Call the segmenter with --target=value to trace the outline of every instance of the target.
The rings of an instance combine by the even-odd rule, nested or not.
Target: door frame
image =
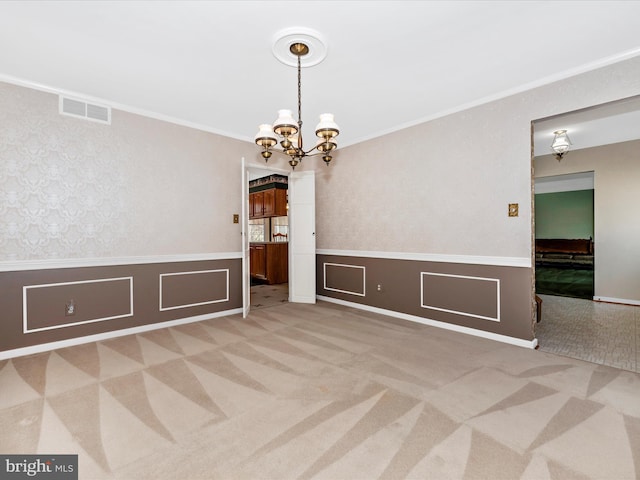
[[[242,179],[242,248],[242,288],[243,310],[243,318],[246,318],[250,310],[250,290],[251,286],[250,277],[250,249],[249,226],[249,182],[251,176],[257,174],[262,176],[266,176],[270,174],[279,174],[289,177],[292,172],[289,170],[260,165],[253,163],[248,163],[243,156],[241,163],[242,173],[241,175]],[[290,269],[292,260],[289,254],[289,267]]]

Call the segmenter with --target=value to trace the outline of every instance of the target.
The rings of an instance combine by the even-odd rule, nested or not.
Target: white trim
[[[366,266],[343,264],[333,263],[327,262],[323,262],[323,286],[324,290],[333,291],[353,295],[365,297],[366,295]],[[342,267],[349,268],[358,268],[362,269],[362,293],[343,290],[327,287],[327,280],[326,269],[327,265],[332,266]]]
[[[421,306],[422,308],[440,311],[487,320],[491,321],[500,322],[500,279],[472,276],[459,275],[428,272],[421,272],[420,280],[421,290],[420,294]],[[423,276],[426,275],[459,278],[496,282],[496,302],[497,314],[495,318],[476,314],[437,307],[425,305],[424,300],[424,283]]]
[[[36,260],[8,261],[0,262],[0,272],[35,270],[71,268],[142,264],[164,263],[215,260],[223,260],[241,258],[242,252],[227,252],[222,253],[185,254],[150,256],[138,256],[91,258],[50,259]]]
[[[113,109],[142,116],[193,129],[239,140],[253,143],[253,137],[244,136],[221,130],[205,125],[143,109],[107,100],[100,97],[94,97],[73,91],[57,88],[27,80],[4,74],[0,74],[0,81],[48,93],[59,95],[80,97],[91,102],[99,103],[105,106],[109,106]]]
[[[102,341],[123,336],[142,333],[163,328],[167,328],[190,323],[212,319],[229,315],[242,314],[242,308],[235,309],[190,317],[158,323],[118,330],[53,342],[26,347],[4,351],[0,352],[0,360],[2,360],[34,354],[88,343]]]
[[[422,324],[466,334],[530,349],[535,349],[538,344],[537,338],[530,340],[526,340],[476,329],[438,321],[416,316],[356,303],[318,295],[317,299],[367,311]]]
[[[398,252],[364,251],[317,249],[316,255],[330,255],[375,258],[423,261],[448,263],[469,264],[530,268],[532,265],[530,257],[503,257],[441,254]]]
[[[25,334],[43,331],[60,329],[68,327],[117,319],[121,318],[132,317],[134,313],[133,308],[133,277],[124,277],[100,279],[80,281],[63,282],[47,284],[27,285],[23,286],[23,333]],[[120,315],[116,315],[108,317],[102,317],[94,319],[54,325],[53,326],[29,329],[28,324],[27,294],[30,289],[54,287],[64,285],[86,284],[91,283],[98,283],[114,281],[121,281],[128,280],[130,285],[129,290],[130,299],[129,300],[129,313]]]
[[[593,296],[593,300],[595,301],[611,303],[623,304],[632,305],[639,305],[640,307],[640,300],[623,299],[612,297]]]
[[[161,274],[159,276],[159,310],[164,311],[203,305],[211,304],[229,301],[229,269],[218,269],[216,270],[210,270],[192,271]],[[163,303],[162,294],[163,290],[162,285],[163,277],[168,276],[186,275],[210,273],[215,273],[217,272],[226,272],[226,297],[222,299],[201,302],[197,303],[180,305],[168,307],[163,307]]]

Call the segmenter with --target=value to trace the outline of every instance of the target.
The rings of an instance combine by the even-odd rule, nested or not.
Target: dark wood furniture
[[[264,218],[278,216],[287,216],[287,190],[280,188],[271,188],[263,190],[249,193],[249,214],[250,218]]]
[[[266,279],[266,246],[263,244],[250,244],[250,273],[252,277],[264,280]]]
[[[276,284],[288,282],[288,242],[266,242],[264,243],[254,243],[250,244],[250,270],[251,276],[268,284]]]
[[[536,253],[562,253],[585,254],[593,254],[593,241],[590,237],[589,239],[535,239]]]
[[[535,239],[535,249],[536,265],[539,266],[545,265],[550,266],[561,266],[575,268],[593,268],[594,260],[594,248],[593,241],[590,237],[589,239]]]

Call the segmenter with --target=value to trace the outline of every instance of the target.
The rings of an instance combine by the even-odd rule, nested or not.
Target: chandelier
[[[569,138],[566,130],[558,130],[554,132],[554,138],[551,147],[554,155],[559,162],[562,159],[564,154],[568,152],[572,144]]]
[[[309,37],[308,33],[300,39],[300,35],[286,35],[277,40],[273,50],[277,57],[276,46],[293,38],[293,42],[289,44],[288,52],[296,58],[298,78],[297,89],[297,99],[298,103],[297,120],[293,118],[292,110],[278,110],[278,116],[273,125],[267,124],[261,124],[255,138],[255,143],[262,148],[261,154],[265,161],[269,160],[273,153],[283,154],[289,156],[289,163],[293,169],[302,162],[305,157],[321,155],[324,162],[328,165],[332,159],[332,153],[337,147],[336,138],[339,133],[339,126],[335,123],[333,114],[325,113],[320,115],[320,121],[316,127],[315,132],[317,137],[316,144],[306,151],[303,144],[302,130],[301,95],[301,76],[302,58],[310,53],[309,43],[313,44],[321,41],[316,37]],[[322,60],[324,56],[319,60],[315,60],[315,64]],[[273,148],[279,143],[280,148]],[[309,42],[305,42],[308,37]]]

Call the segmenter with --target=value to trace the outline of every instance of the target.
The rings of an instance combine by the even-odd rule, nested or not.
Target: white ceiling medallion
[[[318,64],[322,62],[326,56],[327,52],[327,43],[320,33],[314,30],[303,27],[292,27],[280,31],[275,34],[273,40],[273,46],[272,50],[275,57],[281,62],[289,66],[297,67],[298,61],[298,56],[293,54],[290,49],[291,45],[298,43],[302,43],[308,46],[309,50],[308,54],[301,58],[301,67],[310,67]]]

